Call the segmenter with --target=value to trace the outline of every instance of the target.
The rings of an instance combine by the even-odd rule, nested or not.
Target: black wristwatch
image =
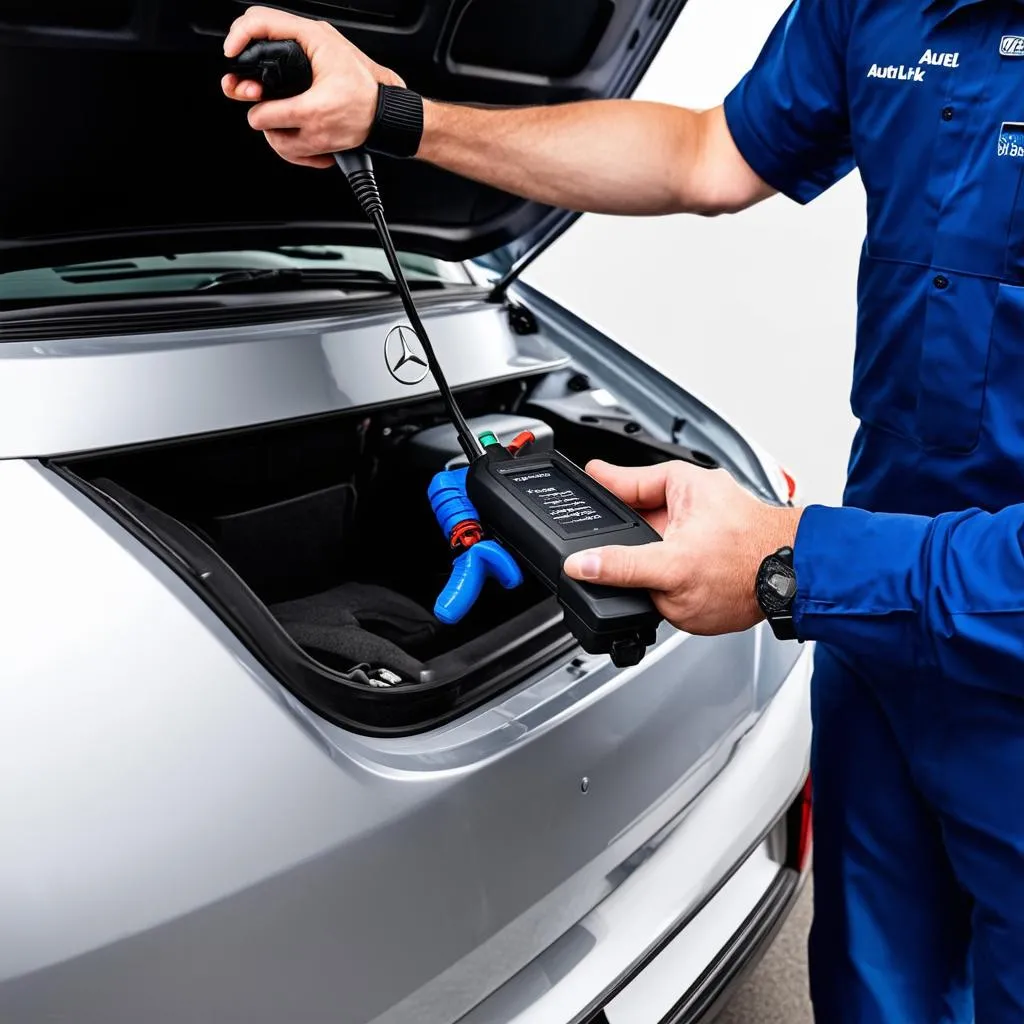
[[[423,99],[418,93],[407,88],[380,84],[378,88],[378,100],[375,116],[365,143],[365,148],[373,153],[399,158],[410,158],[415,156],[419,148],[423,133],[424,114]]]
[[[756,599],[777,639],[784,640],[798,639],[795,631],[792,611],[797,589],[797,585],[792,548],[784,547],[763,559],[757,574],[755,588]]]

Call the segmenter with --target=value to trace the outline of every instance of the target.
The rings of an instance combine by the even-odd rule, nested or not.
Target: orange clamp
[[[525,446],[532,443],[536,440],[534,435],[530,430],[525,430],[516,435],[507,447],[510,454],[514,456]]]
[[[455,526],[450,535],[450,548],[455,549],[467,549],[482,539],[483,533],[481,525],[476,520],[465,520]]]

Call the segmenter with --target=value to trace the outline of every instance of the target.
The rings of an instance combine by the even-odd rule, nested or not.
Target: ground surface
[[[715,1024],[813,1024],[807,989],[806,939],[811,916],[812,898],[809,885],[804,891],[782,930],[760,964]]]

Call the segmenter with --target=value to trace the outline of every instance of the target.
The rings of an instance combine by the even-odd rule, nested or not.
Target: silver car
[[[765,948],[800,890],[810,859],[808,649],[776,642],[764,627],[716,639],[685,635],[665,625],[641,664],[623,670],[575,645],[556,601],[534,579],[509,592],[491,584],[462,623],[443,627],[431,611],[452,557],[426,500],[429,479],[461,454],[405,319],[386,266],[338,174],[286,166],[219,93],[220,39],[242,4],[229,0],[92,0],[0,6],[0,822],[0,1017],[4,1022],[327,1024],[648,1024],[706,1019]],[[634,466],[678,458],[727,469],[766,501],[792,498],[780,468],[707,407],[638,357],[519,280],[517,273],[573,219],[415,163],[380,161],[378,178],[420,309],[472,426],[507,441],[524,430],[582,463],[595,456]],[[430,95],[494,104],[630,94],[675,18],[681,0],[592,0],[550,13],[548,0],[494,4],[448,0],[290,0],[290,9],[332,18],[361,46]],[[679,322],[679,345],[701,345]]]

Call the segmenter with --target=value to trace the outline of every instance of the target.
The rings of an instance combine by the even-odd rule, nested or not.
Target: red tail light
[[[798,870],[803,873],[809,865],[813,843],[812,820],[811,779],[809,775],[804,785],[800,801],[800,820],[796,856],[796,862]]]
[[[783,468],[780,467],[780,471],[786,483],[788,500],[792,501],[796,493],[797,485],[795,480],[790,473]]]

